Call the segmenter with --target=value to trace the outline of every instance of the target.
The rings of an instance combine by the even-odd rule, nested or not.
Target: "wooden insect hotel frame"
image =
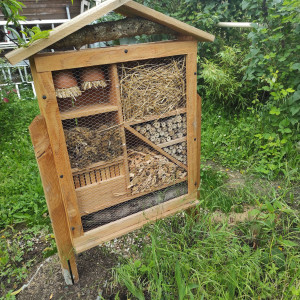
[[[30,56],[30,63],[41,114],[35,118],[29,128],[38,164],[64,276],[67,283],[74,283],[79,279],[76,263],[76,254],[137,229],[147,223],[195,206],[197,202],[200,179],[200,137],[201,99],[197,94],[197,41],[213,41],[214,36],[131,1],[109,0],[56,28],[47,39],[37,41],[27,48],[14,50],[6,56],[13,64]],[[151,43],[136,44],[90,49],[53,52],[39,52],[112,10],[130,16],[139,16],[172,29],[177,35],[175,40]]]

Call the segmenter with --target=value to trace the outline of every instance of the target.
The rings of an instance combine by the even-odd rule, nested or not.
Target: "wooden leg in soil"
[[[198,93],[197,96],[197,138],[198,136],[197,145],[197,156],[195,159],[195,163],[197,164],[198,170],[197,168],[198,189],[196,193],[196,198],[199,199],[200,199],[200,192],[199,188],[200,182],[200,175],[201,155],[201,121],[202,103],[202,99],[200,95]],[[197,219],[197,217],[199,217],[198,213],[197,208],[192,208],[187,210],[187,213],[191,216]]]
[[[66,284],[75,284],[79,279],[73,245],[65,208],[63,201],[52,151],[50,145],[48,134],[44,118],[41,116],[37,116],[33,121],[29,127],[29,129],[39,169],[49,213],[52,223],[53,231],[54,233],[63,274]]]

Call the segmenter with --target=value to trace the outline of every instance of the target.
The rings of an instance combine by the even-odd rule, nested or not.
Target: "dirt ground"
[[[116,288],[111,291],[110,282],[112,282],[112,268],[117,265],[118,259],[116,254],[106,252],[103,247],[96,247],[79,255],[77,260],[80,277],[79,283],[71,286],[65,284],[61,271],[59,260],[57,255],[52,256],[46,261],[32,281],[30,285],[26,288],[18,295],[17,299],[28,300],[43,299],[94,299],[92,300],[100,299],[100,294],[105,299],[113,299],[117,292],[118,292]],[[123,292],[119,290],[121,299],[127,299]]]

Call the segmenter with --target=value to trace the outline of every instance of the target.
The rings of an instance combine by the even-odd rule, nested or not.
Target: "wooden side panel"
[[[135,230],[140,228],[147,223],[163,218],[167,217],[176,213],[182,210],[185,210],[199,204],[194,195],[188,196],[184,195],[148,209],[129,216],[114,222],[105,225],[93,230],[89,231],[82,236],[74,239],[74,243],[77,254],[105,242],[121,236]]]
[[[76,189],[76,193],[78,201],[79,210],[82,215],[88,214],[120,203],[120,199],[127,195],[125,176],[120,176],[113,178]]]
[[[74,68],[74,66],[78,67],[85,67],[97,65],[116,63],[160,57],[164,57],[176,55],[181,55],[189,53],[194,49],[195,42],[191,41],[168,41],[164,42],[160,42],[152,43],[127,45],[94,49],[89,49],[77,51],[70,51],[41,54],[38,54],[34,57],[36,66],[38,72],[42,72]]]
[[[200,150],[198,144],[198,139],[200,139],[198,127],[198,118],[197,91],[197,43],[195,40],[193,50],[186,57],[186,86],[187,108],[187,143],[188,165],[188,193],[191,194],[197,191],[200,181],[199,175],[200,163]]]
[[[45,195],[54,233],[63,273],[67,282],[72,284],[71,277],[69,271],[68,261],[69,261],[74,278],[74,282],[78,281],[78,274],[71,236],[60,187],[53,155],[50,144],[45,121],[42,116],[37,116],[31,124],[29,129],[41,177]]]
[[[39,73],[35,72],[35,67],[32,68],[32,73],[37,90],[37,96],[42,114],[45,120],[48,131],[49,138],[53,153],[57,172],[64,202],[69,220],[69,225],[72,230],[73,236],[76,237],[83,234],[83,230],[79,211],[78,207],[73,179],[63,130],[56,98],[51,72]],[[31,65],[35,66],[34,63],[31,59]]]

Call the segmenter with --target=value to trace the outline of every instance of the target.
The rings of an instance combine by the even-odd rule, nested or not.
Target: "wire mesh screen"
[[[135,213],[187,193],[187,150],[186,137],[187,133],[186,104],[185,56],[177,56],[162,58],[53,72],[53,79],[71,166],[77,199],[84,229],[86,231]]]

